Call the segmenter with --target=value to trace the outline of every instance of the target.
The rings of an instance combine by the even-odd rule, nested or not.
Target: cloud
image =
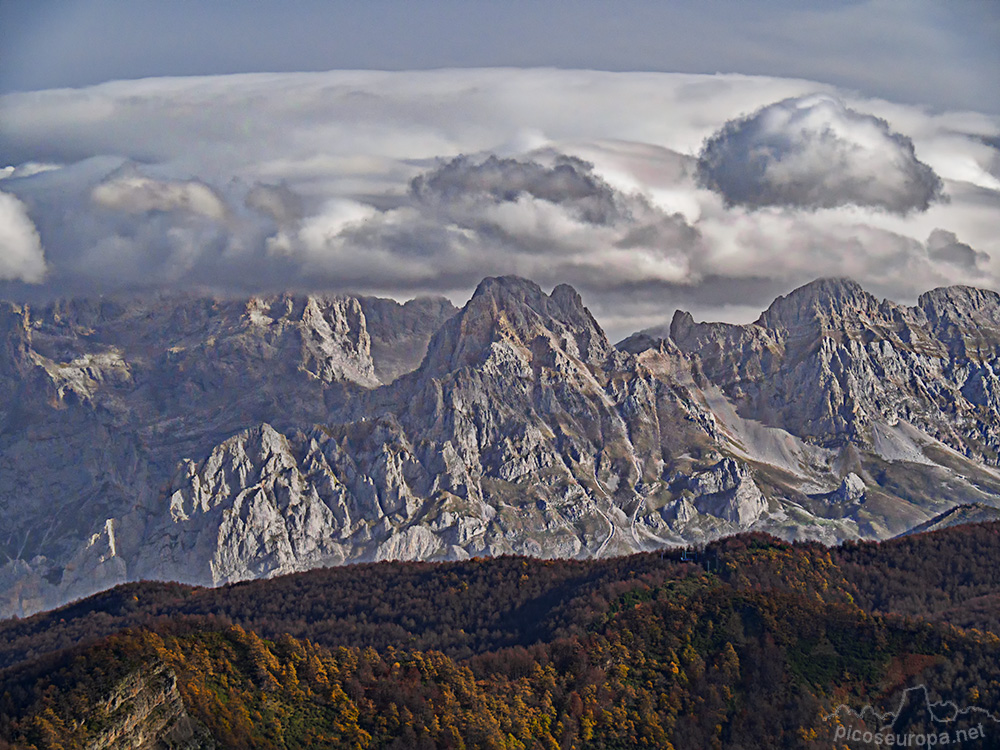
[[[747,117],[729,121],[705,143],[700,155],[699,172],[704,184],[721,193],[730,204],[753,207],[786,206],[813,209],[852,205],[872,207],[901,214],[926,210],[932,201],[941,198],[942,182],[934,171],[916,158],[913,142],[908,137],[892,131],[887,121],[849,108],[830,96],[811,96],[784,100],[764,107]]]
[[[968,112],[941,112],[864,98],[816,82],[735,75],[692,75],[550,70],[443,70],[398,73],[355,71],[146,80],[0,97],[0,151],[17,167],[0,170],[2,190],[21,201],[41,239],[34,271],[3,272],[6,278],[41,280],[33,296],[79,295],[148,286],[201,287],[241,294],[287,288],[387,294],[400,298],[442,292],[461,304],[484,275],[518,273],[546,285],[572,283],[615,337],[652,324],[681,305],[705,317],[745,320],[777,294],[820,275],[852,276],[873,290],[904,302],[930,287],[957,283],[996,287],[1000,281],[1000,117]],[[725,177],[758,190],[746,206],[699,182],[699,151],[715,135]],[[742,158],[755,147],[765,153],[764,166],[748,178]],[[27,294],[22,284],[0,281],[0,296]],[[948,200],[936,200],[938,179]]]
[[[459,155],[415,177],[395,207],[382,210],[355,201],[335,200],[304,222],[295,236],[280,231],[271,241],[271,250],[305,258],[311,274],[362,279],[378,266],[382,283],[443,290],[470,286],[489,273],[518,273],[545,282],[586,284],[598,277],[605,286],[623,285],[647,278],[683,283],[692,279],[692,258],[700,246],[700,234],[678,214],[669,214],[653,206],[643,195],[617,190],[595,173],[593,164],[547,149],[519,158]]]
[[[247,208],[270,217],[279,225],[288,225],[303,217],[302,198],[286,185],[279,185],[257,184],[252,187],[246,197],[244,203]]]
[[[934,229],[931,233],[926,244],[929,255],[932,259],[955,265],[967,269],[976,269],[990,260],[989,254],[976,250],[969,245],[959,241],[955,233],[940,229]]]
[[[860,280],[868,287],[899,301],[913,300],[923,291],[934,287],[960,284],[996,286],[996,276],[989,268],[990,255],[959,241],[954,233],[935,228],[922,240],[906,232],[907,219],[896,216],[894,221],[877,222],[879,217],[863,210],[823,210],[805,213],[781,207],[754,209],[726,207],[720,198],[717,203],[703,203],[704,218],[698,225],[703,233],[708,254],[702,261],[708,273],[739,279],[761,276],[785,283],[785,289],[825,276],[844,276]]]
[[[0,191],[0,280],[16,280],[32,283],[39,283],[43,281],[46,271],[45,259],[38,232],[28,215],[24,204],[14,196]]]
[[[132,213],[143,213],[151,211],[176,211],[193,213],[220,220],[226,218],[227,210],[223,200],[209,187],[199,181],[162,181],[136,175],[113,178],[95,186],[91,192],[91,199],[101,207]]]
[[[471,201],[478,203],[515,203],[523,199],[533,199],[568,207],[578,219],[590,224],[609,224],[621,219],[629,211],[608,184],[593,174],[593,166],[579,159],[559,154],[551,166],[509,158],[502,159],[492,155],[482,161],[464,155],[447,162],[435,170],[414,179],[411,185],[412,194],[423,202],[434,202],[450,212],[457,205]]]
[[[60,169],[62,165],[32,162],[28,162],[17,166],[10,165],[0,169],[0,180],[7,179],[28,177],[50,171]]]

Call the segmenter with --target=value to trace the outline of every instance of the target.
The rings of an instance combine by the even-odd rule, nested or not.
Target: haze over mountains
[[[0,506],[7,524],[0,541],[6,560],[0,575],[0,616],[31,613],[127,580],[151,578],[215,584],[355,561],[390,559],[462,559],[476,555],[605,556],[706,540],[752,528],[790,539],[889,538],[966,502],[1000,508],[1000,360],[1000,294],[964,287],[934,289],[910,307],[876,299],[850,280],[820,280],[778,299],[751,325],[699,323],[679,311],[668,329],[645,331],[613,346],[572,288],[562,284],[546,294],[533,281],[504,277],[485,279],[461,311],[442,298],[399,303],[366,297],[291,295],[222,300],[182,295],[75,300],[39,307],[0,305]]]

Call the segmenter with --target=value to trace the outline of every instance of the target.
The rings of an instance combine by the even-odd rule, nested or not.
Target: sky
[[[678,306],[703,318],[750,321],[772,297],[820,275],[852,276],[874,293],[911,304],[926,289],[955,282],[997,289],[1000,270],[1000,4],[991,0],[823,2],[800,0],[650,2],[578,0],[298,2],[0,0],[0,296],[26,299],[156,288],[198,289],[243,294],[290,288],[386,294],[401,299],[420,294],[444,294],[461,304],[482,276],[517,272],[548,286],[571,282],[613,337],[666,321]]]

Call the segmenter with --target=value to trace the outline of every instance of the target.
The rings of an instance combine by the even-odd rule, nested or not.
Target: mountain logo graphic
[[[823,719],[835,723],[834,740],[846,742],[852,747],[936,747],[941,746],[1000,747],[1000,718],[985,709],[976,706],[961,708],[953,701],[932,702],[925,684],[904,691],[895,710],[881,713],[870,704],[858,711],[842,704]]]

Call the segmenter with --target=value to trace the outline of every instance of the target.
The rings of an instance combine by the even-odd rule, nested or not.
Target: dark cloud
[[[484,160],[477,160],[463,155],[445,163],[435,170],[414,179],[410,191],[421,202],[435,201],[450,204],[484,199],[490,202],[514,202],[525,196],[568,207],[583,221],[594,224],[609,224],[627,217],[627,201],[593,173],[593,165],[573,157],[557,154],[552,165],[547,166],[534,161],[524,161],[492,155]]]
[[[942,195],[942,182],[932,168],[916,159],[914,145],[907,136],[892,131],[885,120],[847,108],[837,100],[825,95],[788,99],[763,107],[749,116],[731,121],[705,142],[699,158],[699,175],[703,184],[722,194],[728,204],[752,207],[781,206],[816,209],[853,205],[872,207],[900,214],[925,210]]]
[[[244,202],[246,207],[251,210],[270,217],[279,225],[284,225],[292,223],[302,218],[304,211],[302,197],[285,185],[276,185],[256,184],[249,190]]]
[[[989,254],[976,250],[968,244],[960,242],[955,233],[937,228],[932,231],[926,243],[929,256],[932,260],[941,261],[969,270],[974,270],[990,261]]]

